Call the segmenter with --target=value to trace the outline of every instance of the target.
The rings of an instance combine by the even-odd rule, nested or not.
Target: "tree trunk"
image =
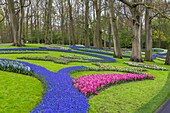
[[[6,37],[9,38],[9,42],[10,42],[14,39],[10,40],[12,39],[9,37],[13,36],[11,28],[12,28],[11,25],[11,23],[9,19],[8,10],[8,6],[7,6],[4,8],[6,21],[7,30]]]
[[[31,33],[30,34],[30,39],[32,44],[33,42],[33,38],[32,40],[33,36],[33,9],[31,5],[31,17],[30,22],[31,20],[30,25],[31,23],[30,27],[30,31]]]
[[[13,45],[17,45],[17,27],[18,29],[17,25],[18,21],[17,23],[17,18],[15,14],[14,3],[14,1],[12,0],[7,0],[8,2],[8,7],[10,20],[12,28],[13,36],[12,35],[13,41]]]
[[[105,25],[104,30],[104,47],[106,48],[107,45],[106,44],[107,38],[106,40],[107,36],[106,34],[107,30],[107,27],[109,26]],[[107,9],[106,11],[107,6],[107,2],[105,1],[104,16],[104,22],[108,23],[107,22]]]
[[[40,38],[39,34],[40,30],[40,26],[39,13],[39,2],[41,1],[37,1],[36,4],[36,8],[37,10],[35,12],[35,22],[34,20],[35,26],[36,37],[37,39],[37,43],[40,43]]]
[[[52,2],[53,2],[53,0],[49,0],[48,3],[46,3],[46,17],[45,18],[46,18],[46,33],[45,33],[45,38],[47,39],[45,41],[46,44],[51,44],[51,39],[50,39],[49,31],[51,27],[51,9],[52,9]],[[47,1],[46,2],[47,2]]]
[[[111,31],[111,36],[113,37],[114,45],[114,57],[121,58],[122,58],[122,56],[120,44],[118,33],[118,28],[116,24],[116,17],[113,15],[115,15],[114,10],[113,2],[114,4],[114,2],[110,0],[109,1],[109,11],[110,17]]]
[[[85,11],[85,46],[90,46],[89,34],[88,30],[89,30],[88,20],[89,16],[89,0],[85,0],[85,6],[86,4]]]
[[[170,65],[170,48],[167,52],[167,54],[165,62],[166,65]]]
[[[95,29],[94,29],[96,25],[94,23],[93,25],[93,29],[92,27],[93,31],[93,46],[96,47],[97,47],[97,43],[96,40],[97,40],[95,34]],[[96,17],[95,12],[95,6],[93,2],[93,19],[97,18]]]
[[[72,15],[73,17],[72,12],[72,6],[70,2],[70,0],[68,0],[69,9],[69,13],[70,23],[70,28],[69,26],[70,29],[72,41],[72,45],[75,45],[75,38],[74,27],[74,23],[73,19]]]
[[[109,34],[109,49],[111,49],[111,26],[109,21],[109,26],[108,30]]]
[[[37,22],[36,27],[37,25],[36,30],[37,43],[40,43],[40,38],[39,34],[40,32],[40,28],[39,15],[39,11],[37,11],[36,20]]]
[[[95,37],[96,41],[95,39],[96,43],[96,47],[98,48],[102,48],[102,44],[101,33],[101,0],[95,0],[94,5],[95,3],[96,11],[96,17],[97,15],[96,19],[97,21],[96,22],[96,26]]]
[[[65,44],[65,40],[64,29],[64,8],[63,1],[61,1],[61,6],[62,4],[61,9],[61,25],[62,39],[62,44],[64,45]]]
[[[141,19],[140,15],[142,14],[140,14],[139,5],[138,7],[134,7],[132,10],[132,17],[133,21],[132,19],[133,27],[133,32],[132,47],[132,52],[131,59],[129,60],[137,62],[142,62],[143,60],[142,61],[141,48]]]
[[[27,39],[25,39],[27,43],[28,39],[28,34],[29,36],[28,31],[28,29],[29,25],[28,27],[29,15],[29,8],[27,8],[26,19],[26,24],[25,28],[26,26],[25,31],[26,29],[25,33],[25,37]]]
[[[24,6],[23,8],[24,4],[24,0],[20,0],[20,15],[19,28],[18,41],[18,46],[23,46],[24,44],[23,30],[23,26],[24,12]]]
[[[158,47],[161,48],[161,20],[159,16],[158,21]]]
[[[146,42],[145,49],[145,61],[153,61],[152,56],[152,30],[151,23],[152,25],[150,17],[151,15],[151,10],[146,8],[145,17],[145,30],[146,36],[146,40],[145,44]],[[146,3],[151,5],[152,0],[147,0]]]

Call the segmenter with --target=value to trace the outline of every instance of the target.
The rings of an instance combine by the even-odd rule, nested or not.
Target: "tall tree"
[[[101,48],[102,48],[102,44],[101,33],[101,0],[94,0],[94,4],[96,9],[96,22],[95,33],[95,37],[96,47]]]
[[[118,32],[118,28],[116,23],[117,19],[116,20],[114,9],[115,11],[114,6],[115,0],[109,0],[109,12],[110,18],[111,32],[111,36],[113,37],[114,45],[114,56],[118,58],[122,58],[122,56],[120,44]]]
[[[141,31],[142,29],[141,24],[142,26],[141,17],[142,13],[140,12],[142,12],[139,4],[136,5],[136,3],[140,3],[143,1],[139,0],[133,0],[130,2],[126,0],[118,0],[120,1],[127,5],[128,6],[131,13],[131,17],[132,29],[133,34],[132,41],[132,53],[130,61],[131,59],[131,61],[142,62],[143,60],[142,61],[141,48]]]
[[[166,65],[170,65],[170,48],[167,52],[165,63]]]
[[[14,5],[14,1],[12,0],[7,0],[8,4],[9,15],[12,28],[13,36],[12,35],[13,39],[13,45],[17,45],[17,36],[18,38],[17,34],[18,36],[17,30],[18,26],[17,23],[17,19]]]
[[[153,61],[152,56],[152,22],[151,18],[152,14],[152,10],[147,8],[146,7],[145,16],[145,30],[146,38],[145,53],[145,61]],[[152,5],[152,0],[146,0],[146,4],[151,5]]]
[[[72,12],[72,6],[70,0],[68,0],[69,12],[70,25],[69,29],[70,28],[71,37],[72,41],[72,45],[75,45],[76,41],[75,43],[75,38],[74,25],[73,17]]]
[[[23,26],[24,12],[24,8],[25,0],[20,0],[20,14],[19,27],[19,31],[18,35],[19,33],[18,38],[18,44],[19,46],[23,46],[24,44],[23,30]]]
[[[90,46],[89,34],[88,30],[89,32],[89,26],[88,22],[89,14],[89,0],[85,0],[85,46]]]
[[[45,16],[46,20],[46,26],[45,39],[45,43],[47,44],[51,44],[52,43],[51,40],[50,35],[51,21],[51,13],[53,0],[50,0],[46,1],[46,18]]]
[[[59,12],[61,16],[61,27],[62,39],[62,43],[64,46],[65,42],[65,37],[64,33],[65,35],[64,28],[65,17],[64,12],[64,1],[62,0],[60,2],[61,6],[60,4],[61,8],[59,8]]]

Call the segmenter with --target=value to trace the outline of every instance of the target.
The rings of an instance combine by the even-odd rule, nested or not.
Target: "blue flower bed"
[[[88,48],[98,50],[102,50],[109,51],[113,51],[113,47],[112,49],[106,48],[99,48],[92,46],[77,46],[80,48]]]
[[[80,54],[88,55],[100,58],[104,59],[103,60],[91,59],[89,60],[96,62],[94,61],[103,62],[115,62],[117,61],[113,58],[107,57],[108,56],[103,56],[99,54],[96,54],[88,52],[74,51],[72,51],[72,52]]]
[[[96,50],[84,50],[80,48],[85,48],[87,47],[75,46],[70,46],[71,49],[82,51],[88,52],[99,53],[100,54],[114,56],[114,55],[115,54],[106,52],[100,51],[98,50],[100,49]],[[132,56],[123,55],[124,58],[130,58]],[[92,47],[89,48],[94,49]],[[101,50],[103,50],[102,48]]]
[[[45,95],[42,100],[37,107],[32,110],[31,113],[40,113],[38,112],[47,113],[62,113],[60,112],[69,113],[85,113],[87,112],[89,107],[88,103],[88,99],[81,93],[75,88],[74,88],[72,84],[71,78],[69,75],[69,71],[70,73],[73,69],[74,70],[85,68],[82,66],[78,66],[66,68],[64,68],[58,71],[57,73],[51,72],[46,69],[42,67],[27,63],[24,63],[24,64],[29,66],[35,71],[33,72],[39,75],[46,80],[47,87],[47,91]]]
[[[46,86],[47,84],[45,91],[46,91],[44,96],[37,106],[36,107],[32,109],[31,113],[73,113],[85,113],[87,112],[89,108],[88,99],[81,93],[72,85],[72,79],[69,74],[71,72],[74,70],[79,70],[87,67],[82,66],[76,66],[72,67],[64,68],[55,73],[56,72],[52,72],[40,66],[34,65],[36,64],[32,64],[25,62],[16,61],[12,60],[8,60],[11,62],[16,63],[20,63],[20,64],[31,68],[32,71],[33,69],[34,74],[38,74],[41,78],[41,79],[45,80]],[[5,61],[8,59],[0,59],[0,60]]]
[[[166,53],[162,54],[153,54],[152,57],[154,59],[156,59],[156,57],[163,58],[165,59],[166,57]]]
[[[100,51],[98,50],[100,49],[96,50],[84,50],[80,48],[84,48],[86,47],[74,46],[70,46],[71,49],[82,51],[91,52],[98,53],[102,54],[109,55],[113,56],[115,54],[106,52]]]

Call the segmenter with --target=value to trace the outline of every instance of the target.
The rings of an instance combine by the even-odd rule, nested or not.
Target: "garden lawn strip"
[[[88,104],[88,99],[81,93],[75,88],[73,87],[70,75],[69,76],[69,72],[70,72],[73,70],[84,68],[83,66],[76,66],[72,67],[64,68],[58,71],[57,73],[51,72],[44,68],[40,66],[36,66],[36,65],[24,62],[21,62],[24,64],[30,67],[31,67],[34,72],[34,73],[39,75],[46,81],[47,87],[45,95],[42,100],[37,107],[32,110],[31,113],[43,112],[44,113],[54,113],[58,112],[73,113],[77,112],[86,113],[88,110],[89,105]]]
[[[167,68],[156,65],[150,65],[142,63],[130,62],[123,62],[126,64],[130,66],[139,67],[146,68],[150,69],[157,70],[167,71],[168,69]]]

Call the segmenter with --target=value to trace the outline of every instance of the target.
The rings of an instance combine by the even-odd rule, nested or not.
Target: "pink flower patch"
[[[125,74],[93,74],[89,76],[85,75],[86,76],[82,76],[78,78],[73,79],[72,82],[75,88],[76,88],[82,93],[87,96],[93,95],[93,94],[97,95],[99,94],[98,91],[104,88],[114,84],[123,83],[129,81],[133,81],[149,79],[154,80],[154,76],[152,76],[148,74],[135,74],[127,73]]]

